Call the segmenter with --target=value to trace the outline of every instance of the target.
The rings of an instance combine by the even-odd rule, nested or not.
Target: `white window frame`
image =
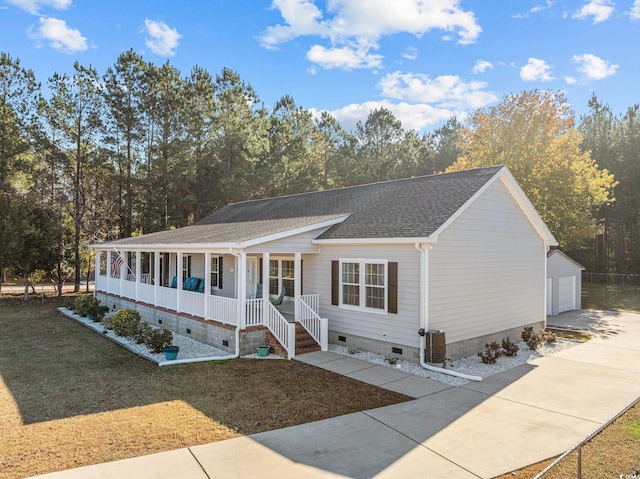
[[[211,255],[211,265],[210,278],[211,290],[220,290],[219,283],[220,285],[220,275],[221,273],[220,268],[220,264],[219,260],[221,256],[217,255]],[[214,274],[216,278],[215,286],[213,280]],[[216,266],[215,271],[213,266],[215,261]]]
[[[295,258],[291,257],[277,257],[271,256],[269,259],[269,265],[267,266],[269,269],[269,283],[266,288],[267,292],[270,296],[278,296],[283,286],[283,279],[288,280],[293,282],[295,290]],[[292,277],[283,277],[282,261],[291,261],[294,265],[292,272],[294,276]],[[271,274],[270,261],[278,261],[278,275],[273,277]],[[274,294],[270,293],[270,284],[272,279],[278,279],[278,292]],[[288,287],[286,298],[293,298],[295,293],[294,289],[290,291]]]
[[[357,311],[362,311],[384,315],[388,315],[388,289],[389,285],[388,264],[388,260],[372,259],[365,259],[341,258],[339,261],[339,308]],[[383,309],[368,307],[366,305],[366,289],[368,285],[365,283],[366,279],[366,264],[371,264],[384,265],[384,294],[383,292],[384,305]],[[343,263],[359,263],[359,305],[344,304],[343,300]]]

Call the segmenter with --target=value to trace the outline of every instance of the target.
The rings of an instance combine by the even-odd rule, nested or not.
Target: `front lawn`
[[[49,298],[44,306],[39,299],[27,304],[18,299],[2,299],[0,306],[0,478],[16,478],[222,440],[322,419],[405,401],[410,398],[294,361],[278,360],[234,360],[223,362],[198,363],[161,368],[137,356],[56,312],[62,301]]]

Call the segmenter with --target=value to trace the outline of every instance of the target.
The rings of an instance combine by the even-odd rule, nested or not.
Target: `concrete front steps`
[[[320,346],[299,322],[296,322],[295,349],[295,356],[318,351],[322,350]],[[287,357],[287,353],[285,349],[270,331],[267,331],[265,341],[267,346],[271,346],[271,352],[280,356]]]

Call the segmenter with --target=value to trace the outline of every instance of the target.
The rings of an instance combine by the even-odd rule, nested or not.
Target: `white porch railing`
[[[177,290],[172,288],[162,287],[157,288],[157,301],[156,305],[159,306],[176,311],[177,309]]]
[[[298,304],[297,310],[299,315],[296,319],[308,332],[321,347],[322,351],[328,351],[328,322],[327,318],[321,318],[304,299],[304,295],[297,298]],[[317,295],[307,295],[310,296],[319,296]]]
[[[264,323],[279,342],[280,342],[287,352],[287,358],[290,359],[295,356],[295,323],[289,323],[271,303],[267,301],[264,301]]]
[[[150,285],[152,284],[152,277],[150,273],[141,273],[140,276],[140,283]]]
[[[107,286],[108,292],[120,295],[120,279],[118,278],[108,277],[107,280]]]
[[[233,298],[229,298],[218,296],[208,296],[208,311],[206,319],[213,320],[227,324],[237,324],[237,307],[238,301]]]
[[[264,324],[265,322],[263,318],[263,307],[264,299],[249,299],[245,301],[246,306],[246,321],[245,319],[246,326],[255,326]],[[268,301],[266,302],[271,305]]]
[[[128,273],[125,278],[128,281],[132,282],[136,282],[136,278],[135,274],[131,273]]]
[[[95,280],[95,288],[96,290],[105,291],[107,290],[107,278],[106,274],[97,274]]]
[[[195,316],[204,317],[204,294],[195,292],[187,291],[180,291],[180,308],[181,312],[184,312]]]
[[[138,284],[138,300],[148,304],[154,304],[155,298],[155,291],[153,286],[146,284]]]
[[[312,309],[312,311],[318,314],[319,310],[319,294],[305,294],[307,295],[302,295],[298,297],[305,302],[308,307]]]

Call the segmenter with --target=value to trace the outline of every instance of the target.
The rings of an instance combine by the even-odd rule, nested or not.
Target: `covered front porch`
[[[265,326],[291,359],[296,353],[296,324],[301,325],[323,351],[328,348],[328,321],[318,315],[319,294],[303,294],[303,255],[299,252],[287,254],[253,253],[229,248],[224,250],[162,249],[104,248],[96,247],[96,291],[102,292],[178,313],[187,314],[199,319],[239,328],[242,331]],[[272,303],[281,298],[280,305]]]

